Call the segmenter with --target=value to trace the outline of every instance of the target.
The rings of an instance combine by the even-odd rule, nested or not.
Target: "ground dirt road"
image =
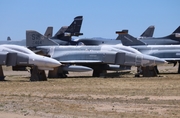
[[[178,68],[171,65],[164,65],[159,67],[161,74],[157,77],[146,78],[146,77],[135,78],[133,74],[136,70],[134,67],[132,73],[120,75],[120,77],[93,78],[89,76],[91,76],[92,72],[84,73],[70,73],[69,77],[64,79],[48,79],[48,81],[34,82],[29,82],[29,72],[12,72],[9,68],[5,68],[6,81],[0,81],[0,118],[42,118],[102,118],[139,118],[143,117],[150,118],[175,118],[180,117],[180,75],[176,73]]]

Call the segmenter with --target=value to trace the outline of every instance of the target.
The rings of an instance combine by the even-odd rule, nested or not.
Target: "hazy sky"
[[[154,37],[164,36],[169,34],[173,32],[180,24],[180,0],[0,0],[0,16],[1,20],[0,25],[0,40],[6,40],[8,35],[13,40],[20,40],[25,39],[25,30],[35,30],[43,34],[48,26],[54,26],[54,34],[58,31],[61,26],[66,26],[70,24],[76,16],[83,15],[83,22],[82,26],[81,31],[84,35],[79,37],[85,37],[89,38],[93,37],[116,38],[117,36],[114,31],[119,31],[123,29],[128,29],[130,34],[137,37],[150,25],[155,25],[155,30]]]

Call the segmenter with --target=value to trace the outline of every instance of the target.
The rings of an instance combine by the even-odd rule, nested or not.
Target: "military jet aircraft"
[[[122,34],[120,33],[118,37],[118,39],[122,41],[122,44],[126,46],[130,46],[134,48],[135,49],[136,49],[144,54],[145,54],[158,57],[159,58],[166,60],[167,62],[177,64],[175,63],[180,62],[180,45],[149,45],[144,42],[143,42],[140,40],[139,40],[128,34]],[[172,35],[177,39],[180,39],[180,33],[176,33]],[[180,73],[180,66],[179,64],[178,73]],[[158,40],[164,40],[162,39],[155,39]],[[144,40],[146,40],[145,38]]]
[[[150,26],[144,31],[146,32],[143,32],[141,36],[137,38],[136,39],[141,41],[149,45],[173,45],[180,44],[180,40],[178,36],[176,35],[179,35],[180,31],[180,26],[174,31],[170,35],[162,37],[152,37],[153,35],[154,30],[154,26]],[[81,42],[85,45],[93,45],[110,44],[117,44],[121,43],[121,40],[117,39],[116,40],[112,39],[95,38],[82,38],[75,41],[80,42]],[[122,36],[121,34],[122,38],[124,34],[127,34],[128,32],[128,30],[122,30],[121,32]],[[139,45],[142,43],[138,44],[132,43],[134,44],[133,45]],[[125,44],[127,45],[131,45],[132,44]],[[135,38],[134,36],[133,38]],[[138,43],[137,41],[136,43]]]
[[[130,66],[152,66],[165,63],[165,61],[161,59],[151,56],[143,54],[136,50],[130,47],[122,46],[121,44],[117,45],[109,45],[89,46],[80,45],[74,46],[59,46],[59,44],[52,40],[45,37],[39,33],[35,31],[31,30],[27,30],[26,33],[26,42],[28,47],[34,47],[36,51],[41,51],[43,55],[47,55],[57,60],[64,65],[78,65],[86,67],[89,67],[93,69],[93,76],[100,76],[101,72],[109,68],[109,64],[115,65]],[[61,73],[63,73],[62,70]]]
[[[17,70],[21,69],[25,67],[31,67],[32,71],[30,80],[32,81],[35,80],[45,80],[48,78],[44,77],[39,77],[41,76],[45,76],[45,74],[44,70],[52,70],[56,67],[60,66],[61,64],[60,62],[54,59],[48,57],[42,56],[36,54],[30,50],[22,46],[14,45],[0,45],[0,77],[2,81],[4,78],[3,70],[2,69],[2,65],[11,66],[13,66],[13,70]]]
[[[79,38],[81,39],[77,39],[74,41],[78,42],[73,44],[83,43],[85,45],[96,45],[109,44],[114,45],[122,43],[121,42],[121,40],[110,39],[98,38]],[[155,27],[154,26],[150,26],[140,35],[140,39],[142,39],[146,37],[152,37],[154,32]],[[128,30],[122,30],[122,33],[128,33]]]
[[[157,37],[152,37],[140,38],[136,38],[130,35],[127,36],[126,34],[128,33],[122,33],[122,32],[118,34],[122,34],[120,35],[119,36],[119,40],[122,40],[120,41],[125,40],[123,41],[124,45],[128,46],[137,45],[145,45],[143,44],[152,45],[175,45],[180,44],[180,39],[179,35],[180,31],[180,25],[173,33],[167,36],[161,37],[155,38]],[[137,40],[136,43],[134,40],[131,44],[131,42],[128,42],[132,39]]]

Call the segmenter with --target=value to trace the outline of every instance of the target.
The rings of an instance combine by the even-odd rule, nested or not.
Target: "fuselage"
[[[130,47],[124,46],[120,44],[118,45],[108,45],[88,46],[39,46],[38,45],[37,50],[42,50],[46,55],[50,55],[53,58],[61,62],[62,63],[72,63],[76,64],[78,63],[85,64],[83,63],[90,64],[94,63],[109,64],[125,65],[130,66],[143,66],[160,64],[164,63],[164,60],[147,55],[141,53],[135,49]]]
[[[175,45],[180,44],[180,41],[176,40],[174,40],[167,38],[158,38],[149,37],[145,38],[139,38],[137,39],[149,45]],[[113,39],[101,39],[103,38],[99,39],[98,38],[96,39],[87,38],[83,38],[76,41],[84,43],[84,45],[99,45],[108,44],[113,45],[123,43],[119,40]]]
[[[165,60],[169,61],[173,60],[171,61],[179,61],[180,59],[180,45],[145,45],[141,46],[130,46],[136,49],[144,54],[150,55],[165,59]]]

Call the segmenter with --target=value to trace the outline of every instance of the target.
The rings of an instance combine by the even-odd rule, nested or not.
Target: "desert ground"
[[[69,118],[140,118],[144,117],[149,118],[175,118],[180,117],[180,75],[176,73],[177,71],[177,66],[173,67],[173,65],[163,65],[159,67],[160,73],[157,77],[134,77],[134,74],[137,68],[133,67],[131,72],[126,74],[122,73],[116,77],[101,77],[97,78],[91,77],[92,72],[78,73],[70,73],[68,78],[60,79],[48,79],[48,81],[30,82],[29,79],[30,74],[28,72],[16,71],[11,71],[10,67],[3,67],[6,81],[0,81],[0,118]]]

